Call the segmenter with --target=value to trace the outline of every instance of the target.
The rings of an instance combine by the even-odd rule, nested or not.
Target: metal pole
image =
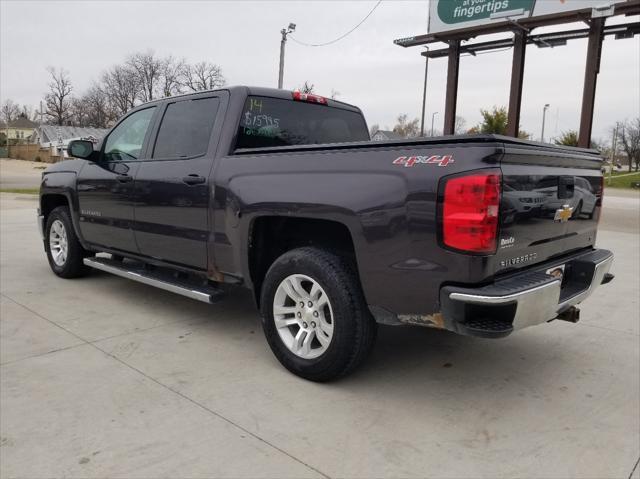
[[[509,102],[507,129],[506,136],[518,137],[521,106],[523,79],[524,73],[527,33],[523,31],[517,31],[514,35],[514,48],[512,62],[511,80]]]
[[[425,69],[424,80],[423,93],[422,108],[421,121],[420,136],[424,138],[425,109],[426,107],[427,80],[428,78],[428,67],[429,57],[425,55]],[[430,48],[426,47],[428,53],[429,49]]]
[[[545,104],[543,108],[542,126],[541,137],[541,142],[544,143],[544,134],[545,126],[546,112],[550,105],[549,104]]]
[[[455,131],[455,121],[457,101],[457,97],[459,70],[460,50],[461,40],[458,39],[449,41],[448,64],[445,103],[444,124],[443,135],[453,135]]]
[[[587,50],[587,57],[585,69],[584,83],[578,142],[578,146],[585,148],[590,148],[595,99],[597,77],[599,72],[602,49],[603,31],[605,18],[594,18],[590,20],[590,29]]]
[[[287,33],[286,29],[282,29],[281,32],[282,36],[280,50],[279,74],[278,81],[278,89],[283,89],[284,60],[285,52],[285,46],[287,38]]]
[[[431,137],[435,136],[434,135],[434,123],[435,115],[439,114],[437,113],[439,112],[435,112],[432,114],[431,131]]]
[[[619,124],[620,123],[616,122],[616,126],[613,132],[612,146],[611,153],[611,163],[609,171],[608,180],[607,184],[611,183],[612,174],[614,166],[617,147],[617,140]]]

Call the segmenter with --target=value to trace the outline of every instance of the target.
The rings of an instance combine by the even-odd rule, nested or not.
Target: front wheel
[[[45,249],[50,266],[53,272],[58,276],[65,278],[72,278],[84,275],[88,269],[83,263],[83,258],[87,255],[87,251],[82,247],[75,233],[71,220],[69,209],[65,206],[61,206],[54,209],[48,216],[45,229]]]
[[[261,294],[261,308],[263,327],[268,343],[278,359],[288,370],[301,377],[315,381],[327,381],[346,375],[358,366],[368,355],[375,340],[377,326],[368,310],[354,269],[347,260],[329,251],[310,247],[304,247],[287,252],[275,261],[266,275]]]

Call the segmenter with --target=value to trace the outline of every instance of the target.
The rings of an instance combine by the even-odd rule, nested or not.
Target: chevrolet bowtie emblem
[[[571,218],[573,211],[574,208],[569,206],[570,205],[563,205],[563,207],[555,211],[554,221],[560,222],[562,223],[566,222]]]

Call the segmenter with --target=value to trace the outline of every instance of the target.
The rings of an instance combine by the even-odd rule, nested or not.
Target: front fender
[[[77,183],[77,174],[82,165],[77,165],[78,160],[73,160],[68,162],[63,162],[56,164],[57,168],[48,168],[43,174],[40,189],[40,194],[39,205],[40,211],[44,212],[43,203],[44,198],[49,195],[56,195],[65,197],[69,206],[72,221],[75,232],[82,246],[86,248],[87,245],[82,236],[79,225],[79,208],[76,185]]]

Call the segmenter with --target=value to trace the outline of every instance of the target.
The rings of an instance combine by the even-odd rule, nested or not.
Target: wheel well
[[[256,302],[259,306],[261,288],[266,273],[273,262],[284,253],[295,248],[306,246],[317,246],[337,252],[355,263],[355,251],[351,235],[348,229],[344,224],[329,220],[301,218],[275,217],[261,217],[255,220],[250,231],[249,248],[249,268]]]
[[[41,213],[44,217],[44,223],[46,224],[48,216],[56,207],[61,206],[69,206],[69,203],[67,199],[64,195],[55,194],[51,194],[42,196],[41,201]]]

